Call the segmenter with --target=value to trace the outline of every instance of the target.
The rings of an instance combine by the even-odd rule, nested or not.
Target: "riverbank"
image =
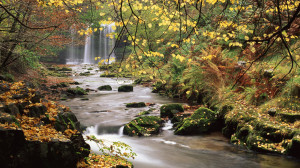
[[[300,148],[299,140],[300,128],[300,119],[299,106],[300,102],[298,97],[300,97],[299,84],[295,83],[299,77],[295,77],[294,82],[287,82],[290,88],[284,88],[278,96],[272,99],[264,100],[265,103],[260,103],[257,105],[249,104],[248,95],[240,94],[234,90],[228,91],[223,95],[222,101],[212,106],[210,105],[199,105],[203,107],[207,107],[216,112],[217,117],[216,121],[217,121],[216,125],[212,125],[212,127],[218,127],[225,137],[229,138],[231,143],[250,150],[266,153],[274,153],[294,156],[300,159],[300,156],[298,152]],[[186,100],[184,96],[176,96],[177,92],[170,92],[170,90],[177,90],[180,88],[176,88],[179,84],[175,85],[171,88],[166,88],[166,85],[160,83],[155,80],[143,75],[142,75],[134,82],[145,86],[149,86],[153,85],[153,92],[172,97],[182,98]],[[186,114],[181,112],[175,115],[175,119],[173,116],[168,116],[170,120],[174,120],[177,122],[175,128],[177,130],[178,125],[182,125],[185,119],[189,118],[197,108],[192,109],[186,109]],[[105,74],[118,74],[117,69],[121,66],[113,64],[109,66],[99,66],[106,71]],[[208,99],[215,96],[210,96],[203,93],[198,93],[202,99]],[[187,130],[184,132],[189,132],[193,134],[201,134],[203,131],[197,131]],[[126,76],[127,71],[126,70],[116,76]],[[191,96],[190,102],[193,100]],[[286,96],[288,94],[291,96]]]
[[[131,167],[131,164],[124,159],[115,155],[111,156],[90,154],[90,147],[85,141],[81,133],[82,131],[81,126],[73,112],[67,107],[55,101],[60,99],[62,94],[70,93],[73,90],[68,87],[75,82],[71,78],[67,78],[66,72],[69,74],[72,69],[65,67],[56,67],[55,70],[48,70],[43,79],[36,79],[32,76],[32,81],[36,81],[39,86],[37,89],[32,82],[24,81],[13,82],[13,79],[7,81],[8,78],[1,78],[0,83],[0,132],[1,136],[0,140],[1,152],[0,159],[3,167],[9,167],[75,167],[112,167],[123,164],[122,165]],[[72,97],[79,95],[69,94]],[[48,76],[50,74],[56,74],[53,76]]]
[[[125,84],[133,84],[133,78],[120,78],[115,77],[111,78],[104,77],[100,77],[101,74],[105,74],[105,71],[97,71],[98,67],[91,65],[82,65],[71,68],[78,74],[83,72],[90,71],[90,75],[86,76],[77,75],[72,77],[76,82],[80,83],[79,87],[92,90],[88,95],[60,101],[65,105],[69,106],[78,118],[81,123],[87,127],[85,135],[94,135],[105,142],[110,143],[116,141],[121,141],[131,146],[133,151],[137,154],[136,159],[131,160],[136,168],[150,168],[156,167],[160,168],[171,167],[181,168],[196,167],[200,165],[204,167],[212,166],[217,167],[261,167],[258,165],[263,165],[266,167],[297,167],[298,163],[297,160],[277,155],[268,155],[252,152],[242,148],[238,148],[230,144],[228,139],[224,137],[221,133],[216,132],[199,135],[192,135],[179,136],[174,134],[171,123],[165,123],[159,134],[148,137],[139,137],[135,136],[131,137],[122,134],[123,126],[133,120],[142,112],[147,111],[151,108],[155,109],[148,115],[160,116],[160,108],[163,104],[178,103],[186,104],[182,101],[178,101],[151,92],[151,88],[140,85],[134,85],[133,92],[118,92],[118,87]],[[133,102],[143,102],[156,105],[137,108],[126,107],[127,104]],[[112,87],[112,91],[97,91],[97,87],[108,84]],[[192,114],[198,107],[187,107],[184,112]],[[99,153],[99,150],[95,144],[90,143],[93,153]],[[271,164],[273,160],[277,161],[275,165]],[[85,98],[88,100],[81,100]],[[149,83],[144,84],[149,85]]]

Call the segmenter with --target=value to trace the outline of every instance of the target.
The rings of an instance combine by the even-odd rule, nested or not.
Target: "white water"
[[[85,37],[85,41],[84,56],[84,62],[82,63],[87,64],[91,64],[91,59],[90,59],[92,51],[92,35],[88,35]]]
[[[113,50],[115,43],[115,39],[113,35],[112,37],[114,38],[110,38],[109,34],[116,32],[111,27],[116,25],[114,23],[110,24],[103,24],[100,26],[104,29],[101,31],[97,31],[92,33],[85,36],[85,41],[84,46],[78,46],[74,43],[74,39],[76,36],[76,30],[71,28],[70,32],[72,40],[70,45],[67,48],[66,52],[67,57],[66,60],[66,64],[96,64],[101,60],[105,60],[110,59],[109,61],[105,61],[102,63],[106,64],[111,63],[115,61],[115,54]],[[95,60],[96,57],[101,58]],[[89,28],[88,26],[87,31]]]

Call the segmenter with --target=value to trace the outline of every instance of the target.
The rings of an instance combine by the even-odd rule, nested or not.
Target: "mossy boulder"
[[[100,77],[116,77],[118,75],[115,73],[103,73],[105,74],[101,74]]]
[[[82,88],[77,86],[76,88],[71,88],[67,89],[67,93],[71,95],[87,95],[87,92]]]
[[[198,134],[205,133],[212,129],[217,119],[217,114],[216,112],[209,109],[208,108],[200,107],[200,108],[196,110],[192,116],[183,120],[176,128],[175,132],[174,133],[178,135],[183,135]]]
[[[72,71],[72,68],[64,67],[61,68],[56,70],[59,71]]]
[[[300,158],[300,151],[299,153],[300,149],[300,133],[297,133],[297,135],[296,133],[292,139],[292,142],[288,145],[287,149],[287,153],[290,155],[294,156],[298,158]]]
[[[80,73],[79,76],[88,76],[92,74],[88,71],[86,72]]]
[[[162,118],[167,117],[172,118],[175,116],[173,115],[179,112],[183,112],[184,110],[182,105],[177,103],[173,103],[175,104],[166,104],[162,106],[161,105],[160,112],[160,117]]]
[[[98,87],[98,90],[103,91],[111,91],[112,89],[113,88],[109,85],[105,85]]]
[[[123,85],[119,87],[118,88],[118,92],[132,92],[133,90],[133,86],[131,85]]]
[[[58,131],[64,132],[67,129],[69,129],[81,131],[80,126],[80,124],[75,115],[73,112],[60,112],[56,117],[55,123],[54,124],[54,128]]]
[[[154,116],[141,116],[143,117],[139,117],[133,120],[124,126],[124,128],[123,132],[125,135],[134,136],[149,136],[154,134],[158,134],[162,125],[162,121],[160,117]]]
[[[295,114],[291,113],[279,113],[278,116],[280,116],[281,119],[287,122],[293,123],[294,122],[298,120],[300,120],[300,114],[299,113]]]
[[[131,107],[135,108],[146,107],[146,104],[143,102],[132,102],[134,103],[130,103],[126,104],[126,108],[127,106],[128,108]]]

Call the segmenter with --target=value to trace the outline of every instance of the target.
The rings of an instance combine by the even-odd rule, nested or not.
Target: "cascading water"
[[[115,58],[115,56],[114,51],[112,51],[114,47],[115,42],[114,35],[112,35],[112,39],[110,36],[106,36],[114,32],[115,32],[112,27],[116,25],[113,23],[109,24],[102,24],[101,27],[103,27],[103,31],[101,32],[100,33],[99,39],[100,57],[104,59],[105,60],[110,60],[103,63],[111,63],[113,59],[111,58]]]
[[[92,49],[92,34],[90,34],[86,36],[85,41],[84,56],[84,60],[83,58],[84,62],[82,63],[87,64],[91,64],[91,59],[90,59],[93,47]]]
[[[113,50],[115,42],[114,36],[112,35],[110,36],[108,35],[116,31],[113,30],[114,23],[110,23],[112,24],[103,24],[100,26],[104,29],[101,31],[99,31],[88,34],[85,38],[85,45],[83,46],[75,46],[74,42],[75,34],[76,36],[76,31],[75,29],[71,29],[72,41],[71,45],[67,47],[67,53],[66,64],[82,64],[80,63],[89,64],[95,64],[99,62],[100,61],[99,59],[95,60],[95,57],[101,57],[102,61],[103,60],[111,59],[108,61],[104,61],[103,63],[112,63],[115,57],[115,54]],[[88,27],[87,30],[89,29]]]

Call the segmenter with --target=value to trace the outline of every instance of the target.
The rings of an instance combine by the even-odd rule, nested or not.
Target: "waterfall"
[[[87,64],[91,64],[91,59],[90,59],[92,52],[92,34],[88,34],[85,39],[85,43],[84,54],[84,60],[83,58],[84,62],[82,63]]]
[[[115,22],[110,24],[102,24],[101,26],[104,30],[100,31],[93,32],[85,36],[85,44],[81,46],[76,46],[74,40],[76,36],[76,30],[72,28],[71,28],[70,32],[72,40],[70,45],[66,48],[67,57],[66,58],[66,64],[82,64],[80,63],[89,64],[96,64],[101,60],[97,59],[95,61],[95,57],[101,57],[102,61],[103,60],[111,59],[107,61],[102,62],[105,64],[113,62],[115,58],[115,53],[111,51],[114,49],[115,41],[114,36],[111,40],[111,38],[106,36],[108,34],[115,32],[112,27],[115,26]],[[89,26],[86,30],[90,30]]]
[[[75,49],[74,38],[76,37],[74,37],[76,33],[75,31],[77,31],[73,28],[70,29],[71,39],[71,43],[69,47],[67,49],[67,53],[66,64],[78,64],[79,62],[76,58],[75,53],[76,55],[76,47]]]
[[[99,37],[100,45],[99,50],[103,49],[102,53],[100,50],[100,52],[101,58],[107,60],[105,59],[110,59],[110,61],[103,63],[107,64],[112,62],[112,58],[116,58],[115,57],[114,51],[113,53],[112,51],[114,47],[115,43],[114,35],[112,39],[111,38],[106,36],[108,34],[115,32],[112,28],[112,26],[115,26],[115,23],[110,23],[112,24],[102,24],[101,27],[103,27],[103,31],[101,32]],[[110,54],[112,55],[109,55]]]

